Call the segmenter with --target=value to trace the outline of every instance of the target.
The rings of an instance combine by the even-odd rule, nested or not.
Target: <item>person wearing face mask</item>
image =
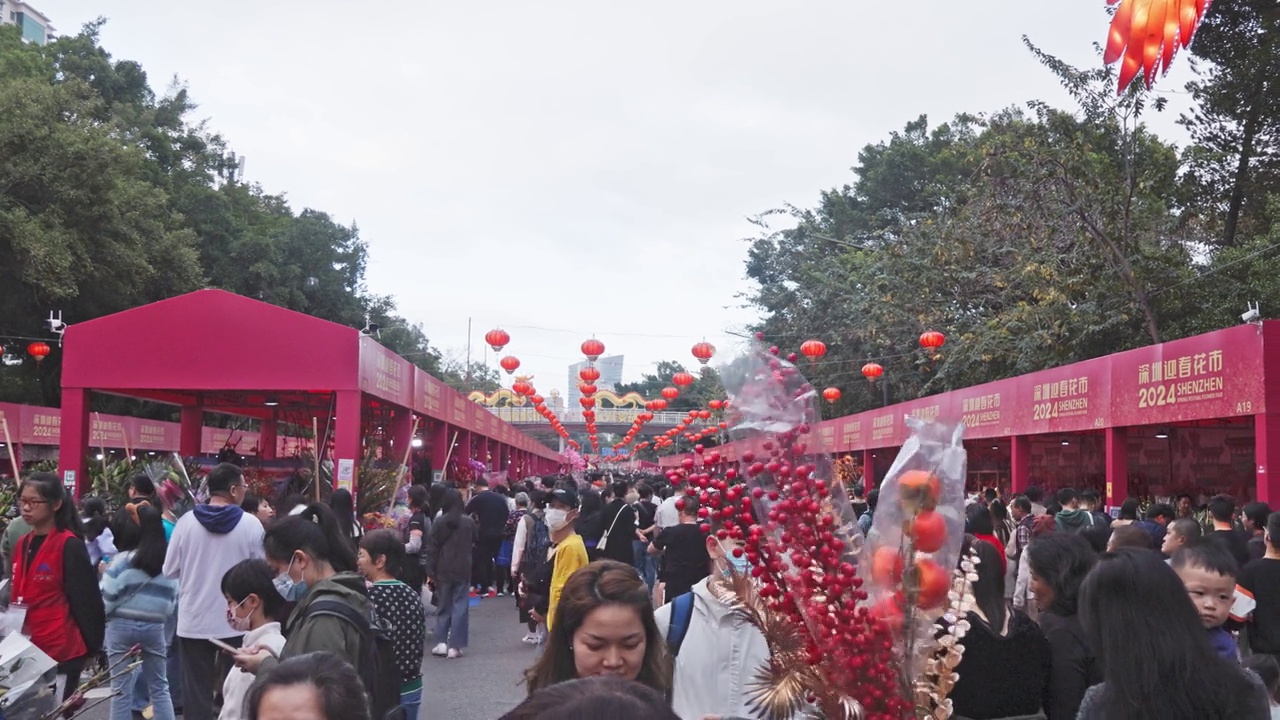
[[[164,626],[177,605],[178,584],[162,574],[167,542],[161,513],[146,503],[132,507],[131,513],[138,528],[136,548],[117,555],[104,573],[102,583],[107,622],[105,642],[109,663],[119,663],[134,645],[140,645],[143,652],[140,669],[132,673],[117,673],[112,679],[111,720],[130,720],[135,674],[140,674],[153,706],[153,720],[173,720],[175,714],[170,694],[166,666],[169,638]]]
[[[279,655],[286,643],[279,620],[283,616],[284,601],[274,585],[274,573],[269,564],[262,560],[243,560],[222,576],[221,587],[227,606],[227,623],[234,632],[244,633],[243,645],[262,647],[266,653]],[[231,670],[223,686],[223,706],[218,720],[243,720],[246,716],[244,701],[256,679],[255,675],[237,667]]]
[[[352,663],[363,682],[376,716],[380,718],[399,704],[399,683],[393,668],[380,668],[377,636],[371,622],[377,617],[366,591],[365,579],[357,573],[355,553],[330,508],[322,503],[314,503],[299,514],[275,521],[265,535],[263,542],[267,562],[277,577],[275,584],[278,593],[285,598],[300,597],[284,625],[285,644],[276,658],[260,645],[247,645],[234,654],[236,665],[248,672],[257,674],[293,657],[316,652],[331,652]]]
[[[526,580],[528,594],[538,599],[529,613],[534,620],[546,624],[548,631],[552,629],[559,601],[567,582],[574,572],[588,564],[588,557],[583,539],[573,528],[578,515],[578,495],[574,489],[565,487],[552,490],[544,517],[550,533],[551,547],[547,561],[534,570],[532,580]]]
[[[696,583],[688,593],[673,597],[655,612],[656,623],[674,663],[672,697],[672,708],[682,720],[702,720],[706,717],[756,717],[750,707],[751,687],[758,669],[766,665],[770,657],[769,647],[759,629],[733,609],[737,601],[733,588],[733,579],[747,576],[749,569],[743,541],[718,538],[715,527],[701,542],[710,561],[710,574]]]

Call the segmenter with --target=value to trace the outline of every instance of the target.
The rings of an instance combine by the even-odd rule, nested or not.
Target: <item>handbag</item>
[[[614,519],[607,530],[606,530],[597,543],[595,549],[598,551],[604,551],[609,537],[621,514],[621,512],[628,507],[624,504],[615,515]]]

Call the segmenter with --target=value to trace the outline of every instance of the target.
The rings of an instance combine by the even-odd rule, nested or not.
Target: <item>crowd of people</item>
[[[417,719],[421,705],[423,657],[465,658],[472,597],[514,597],[513,631],[536,648],[524,677],[529,697],[505,718],[644,717],[696,720],[758,717],[752,701],[758,670],[771,660],[765,637],[736,608],[732,579],[749,571],[742,545],[699,514],[699,502],[660,477],[587,481],[555,476],[490,487],[482,478],[466,493],[447,484],[410,487],[405,528],[364,531],[349,493],[336,489],[327,502],[249,496],[240,467],[226,463],[215,466],[205,481],[208,499],[178,517],[165,507],[147,475],[131,478],[122,508],[88,497],[77,507],[55,474],[35,472],[22,480],[13,517],[0,545],[10,577],[7,620],[57,663],[65,698],[72,696],[86,668],[117,666],[140,649],[139,659],[111,677],[111,720],[194,718],[282,720],[300,713],[337,720]],[[950,695],[957,718],[1212,718],[1258,720],[1280,716],[1280,515],[1261,503],[1237,504],[1226,495],[1150,506],[1126,499],[1113,520],[1093,491],[1029,489],[1012,498],[987,489],[966,502],[964,555],[979,558],[958,680]],[[856,485],[852,503],[861,529],[873,534],[878,492]]]

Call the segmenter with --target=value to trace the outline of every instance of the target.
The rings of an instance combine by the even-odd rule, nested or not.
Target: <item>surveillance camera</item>
[[[1251,308],[1241,315],[1241,321],[1245,323],[1253,322],[1259,319],[1260,314],[1257,308]]]

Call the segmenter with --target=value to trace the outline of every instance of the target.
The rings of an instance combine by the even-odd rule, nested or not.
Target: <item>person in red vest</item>
[[[33,529],[19,539],[14,554],[10,614],[24,615],[23,631],[37,647],[58,663],[57,673],[66,676],[63,699],[74,693],[85,664],[102,649],[105,629],[105,612],[97,575],[90,561],[75,508],[55,473],[32,473],[21,484],[18,502],[22,517]]]

